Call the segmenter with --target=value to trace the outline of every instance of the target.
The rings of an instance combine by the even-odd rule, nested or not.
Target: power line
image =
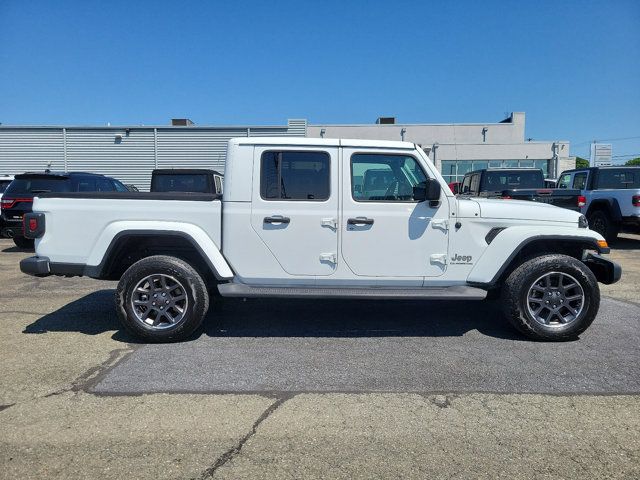
[[[588,144],[603,142],[616,141],[620,141],[636,139],[640,139],[640,136],[634,136],[630,137],[626,137],[614,138],[605,139],[591,140],[585,141],[578,143],[572,145],[575,147]]]
[[[617,155],[610,157],[612,158],[616,158],[633,157],[640,157],[640,153],[635,153],[635,154]]]

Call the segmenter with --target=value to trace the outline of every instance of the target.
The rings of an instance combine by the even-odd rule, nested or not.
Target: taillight
[[[577,201],[577,206],[579,207],[583,207],[586,205],[587,201],[585,196],[579,195]]]
[[[28,198],[4,199],[4,198],[1,200],[0,207],[2,209],[8,209],[12,208],[18,203],[23,202],[27,202],[32,203],[34,199]]]
[[[23,223],[24,237],[32,239],[38,238],[44,235],[45,229],[45,217],[43,213],[26,213],[23,218]]]
[[[632,202],[633,206],[638,207],[640,207],[640,195],[634,195],[632,198]]]

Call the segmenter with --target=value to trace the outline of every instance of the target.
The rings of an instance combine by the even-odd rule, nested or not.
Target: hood
[[[524,220],[550,222],[573,223],[577,224],[581,214],[574,211],[547,204],[520,200],[477,198],[471,199],[478,205],[480,212],[480,217],[486,218]]]

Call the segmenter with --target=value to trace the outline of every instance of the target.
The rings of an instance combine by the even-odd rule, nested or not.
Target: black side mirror
[[[413,199],[419,202],[427,201],[434,202],[439,201],[441,193],[441,188],[439,182],[435,179],[430,178],[425,182],[413,187]]]

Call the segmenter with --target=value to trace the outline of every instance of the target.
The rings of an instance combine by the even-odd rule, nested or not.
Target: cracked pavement
[[[189,478],[471,478],[640,478],[640,396],[615,393],[592,395],[450,392],[365,392],[356,393],[271,391],[260,393],[144,393],[91,393],[99,385],[145,349],[120,330],[109,296],[93,293],[115,287],[113,283],[82,279],[49,278],[39,279],[19,274],[18,261],[29,254],[16,250],[10,241],[0,239],[0,273],[3,289],[0,299],[2,349],[0,353],[0,478]],[[638,304],[636,290],[640,280],[640,237],[627,235],[611,255],[624,266],[623,282],[602,288],[603,295]],[[154,368],[177,369],[194,361],[188,348]],[[638,384],[637,369],[610,372]],[[366,336],[402,338],[402,332],[370,331]],[[452,332],[444,326],[434,326],[446,346]],[[524,357],[534,346],[520,341]],[[268,362],[273,359],[256,356],[254,362]],[[322,351],[315,360],[322,362]],[[464,370],[465,357],[459,359]]]

